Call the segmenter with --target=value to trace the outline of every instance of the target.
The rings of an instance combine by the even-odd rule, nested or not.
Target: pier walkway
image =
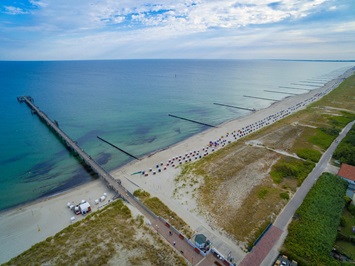
[[[40,119],[47,124],[47,126],[55,132],[62,140],[66,144],[68,148],[72,150],[82,159],[84,163],[92,169],[100,178],[104,180],[108,187],[114,190],[119,196],[128,201],[124,196],[126,191],[120,184],[120,180],[115,179],[107,172],[94,160],[85,151],[80,148],[76,142],[71,139],[68,135],[59,128],[58,123],[54,122],[48,118],[48,116],[43,112],[33,103],[33,99],[29,96],[22,96],[18,98],[19,102],[25,102],[31,109],[33,113],[37,114]]]
[[[194,244],[171,225],[161,217],[156,215],[146,207],[131,193],[121,185],[121,181],[112,176],[97,163],[94,159],[78,146],[78,144],[74,141],[64,132],[60,129],[57,122],[52,120],[34,104],[34,100],[29,96],[21,96],[16,98],[20,103],[24,102],[31,108],[32,112],[38,116],[45,124],[59,136],[69,149],[76,153],[83,161],[89,167],[105,182],[107,186],[117,193],[118,196],[132,205],[143,215],[148,219],[154,229],[179,253],[185,258],[189,265],[196,265],[205,266],[208,258],[213,260],[214,257],[211,253],[207,255],[203,256],[198,248],[195,247]],[[225,265],[232,265],[226,261]]]

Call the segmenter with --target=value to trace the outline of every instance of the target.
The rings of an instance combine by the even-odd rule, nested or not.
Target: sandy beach
[[[132,162],[112,172],[113,177],[121,179],[123,185],[131,192],[140,188],[159,198],[171,209],[175,212],[196,232],[208,232],[216,237],[215,244],[220,243],[220,250],[233,251],[235,257],[242,258],[246,255],[237,244],[221,233],[210,227],[208,223],[197,211],[195,199],[191,197],[191,193],[177,196],[174,194],[175,186],[174,178],[180,173],[179,165],[191,161],[195,161],[217,150],[242,137],[279,120],[286,116],[302,109],[331,91],[341,83],[343,79],[353,74],[354,70],[349,70],[341,76],[329,82],[322,87],[306,93],[286,98],[273,104],[267,108],[253,112],[248,115],[207,130],[168,148]],[[83,219],[83,215],[75,215],[67,207],[68,202],[78,203],[84,199],[90,203],[94,211],[106,204],[114,195],[101,180],[97,180],[71,190],[30,204],[25,205],[0,213],[0,263],[6,262],[13,257],[18,255],[32,246],[63,229],[71,223],[70,218],[74,216],[76,220]],[[96,205],[93,200],[100,198],[104,193],[108,193],[106,200]],[[133,174],[144,170],[144,174]],[[242,186],[235,189],[243,190]]]

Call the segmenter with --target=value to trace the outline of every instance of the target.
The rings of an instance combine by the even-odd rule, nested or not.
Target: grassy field
[[[274,164],[270,173],[271,176],[274,182],[274,183],[278,184],[282,182],[284,178],[291,177],[293,177],[297,179],[298,185],[301,185],[303,181],[308,175],[314,167],[314,163],[313,163],[309,161],[304,161],[300,160],[290,157],[285,157],[281,159],[275,164]]]
[[[269,222],[273,221],[279,212],[314,167],[314,163],[318,162],[322,154],[329,146],[344,126],[355,118],[355,98],[354,93],[355,75],[343,82],[338,88],[307,108],[256,132],[236,142],[232,143],[212,154],[196,162],[182,167],[182,173],[176,180],[176,194],[185,187],[200,185],[194,189],[194,196],[197,200],[200,211],[213,226],[220,228],[238,241],[245,243],[251,243],[257,238],[259,229]],[[277,154],[269,149],[285,151],[291,156]],[[263,144],[257,148],[248,144],[254,140]]]
[[[118,200],[104,208],[89,215],[84,219],[69,226],[55,235],[35,245],[28,250],[6,263],[5,265],[144,265],[186,265],[185,261],[151,229],[145,225],[142,216],[133,218],[129,209],[122,200]]]
[[[338,263],[329,255],[332,249],[337,236],[337,232],[345,202],[344,197],[347,186],[347,182],[336,176],[326,173],[324,173],[312,188],[296,212],[292,221],[288,228],[288,234],[283,246],[282,253],[304,265],[337,265]]]

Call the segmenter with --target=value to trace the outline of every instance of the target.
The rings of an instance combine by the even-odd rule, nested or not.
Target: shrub
[[[334,126],[331,128],[320,128],[321,131],[331,136],[338,136],[340,132],[340,130]]]
[[[340,161],[342,163],[346,163],[351,165],[355,165],[355,124],[348,133],[347,135],[339,145],[334,153],[333,158]]]
[[[135,191],[134,190],[133,194],[135,197],[140,198],[149,198],[150,196],[149,192],[147,192],[141,189],[139,189]]]
[[[305,148],[303,149],[301,149],[297,150],[296,154],[301,158],[306,159],[304,160],[309,160],[316,163],[318,162],[322,154],[319,151],[311,149]]]
[[[350,205],[349,204],[347,208],[349,212],[353,215],[355,215],[355,206],[351,204]]]
[[[280,194],[280,198],[287,200],[289,200],[289,193],[287,192],[283,192],[281,193]]]
[[[262,188],[258,193],[258,197],[261,199],[265,199],[265,198],[269,191],[267,188]]]
[[[275,183],[277,183],[277,184],[282,182],[283,178],[289,177],[293,177],[297,179],[298,181],[298,185],[302,184],[303,180],[306,178],[313,168],[314,167],[314,163],[307,161],[302,161],[297,159],[286,157],[288,158],[281,159],[273,166],[271,171],[270,174]]]
[[[341,218],[343,209],[345,205],[344,196],[347,187],[347,183],[339,177],[326,173],[321,176],[317,182],[312,188],[295,214],[299,218],[292,221],[288,229],[288,235],[285,241],[284,248],[287,254],[292,255],[292,258],[300,262],[303,261],[302,265],[331,265],[335,263],[329,254],[337,237],[337,231]]]
[[[345,200],[347,207],[352,201],[352,199],[346,195],[345,194],[344,199]]]
[[[345,227],[347,225],[346,220],[346,219],[343,215],[340,220],[340,225],[341,227]]]
[[[309,140],[312,144],[317,146],[325,150],[328,148],[335,138],[336,136],[332,134],[335,133],[324,128],[322,129],[317,128],[315,134],[309,138]]]

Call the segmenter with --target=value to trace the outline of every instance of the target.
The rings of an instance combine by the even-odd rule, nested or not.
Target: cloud
[[[17,15],[28,14],[29,12],[22,9],[18,7],[10,6],[4,6],[5,11],[3,12],[6,14],[13,15]]]
[[[30,0],[31,5],[37,9],[33,11],[34,18],[45,24],[52,24],[52,28],[65,29],[72,28],[73,30],[88,29],[95,29],[100,28],[101,30],[116,31],[140,28],[172,26],[174,28],[182,28],[193,31],[204,31],[210,28],[230,28],[273,23],[289,19],[295,19],[307,16],[317,11],[320,6],[330,0],[297,1],[283,0],[276,2],[269,0],[241,0],[237,2],[229,0],[209,1],[177,1],[167,0],[160,3],[147,3],[147,1],[138,0],[132,1],[125,0],[119,1],[108,0],[96,1],[90,1],[78,0],[74,4],[69,6],[67,2],[52,0]],[[7,11],[19,14],[29,13],[23,9],[14,7],[7,7]]]
[[[288,51],[304,50],[308,56],[307,46],[315,50],[317,45],[325,46],[325,42],[334,43],[335,39],[339,44],[332,49],[337,49],[341,46],[339,40],[349,41],[354,40],[354,22],[353,15],[344,16],[350,9],[347,0],[309,0],[305,1],[289,0],[187,0],[169,0],[149,2],[145,0],[102,0],[98,1],[86,0],[76,0],[74,4],[66,1],[48,0],[31,0],[27,6],[6,5],[3,10],[14,15],[26,14],[27,20],[15,20],[17,16],[9,16],[3,21],[0,31],[5,41],[0,48],[0,54],[6,54],[6,56],[27,57],[59,59],[136,58],[183,58],[187,57],[218,58],[240,58],[260,56],[263,50],[266,57],[270,56],[270,52],[273,48],[277,56],[277,50]],[[15,43],[16,51],[12,50]]]

